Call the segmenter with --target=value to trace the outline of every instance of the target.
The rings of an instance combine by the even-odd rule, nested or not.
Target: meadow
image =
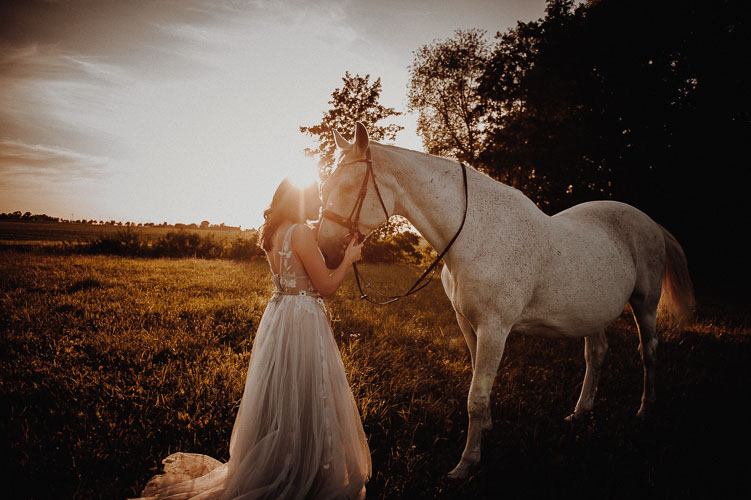
[[[510,336],[491,399],[494,428],[485,436],[481,469],[467,481],[457,483],[445,478],[462,453],[467,424],[466,397],[472,372],[468,352],[438,278],[419,294],[387,307],[378,307],[360,300],[350,277],[329,303],[333,328],[370,445],[373,467],[367,498],[514,498],[663,496],[670,498],[748,498],[750,428],[751,330],[747,305],[699,289],[696,323],[663,331],[658,356],[658,409],[651,420],[637,421],[642,375],[636,332],[628,310],[606,331],[610,346],[593,415],[577,423],[564,422],[576,402],[584,372],[583,341]],[[7,249],[0,251],[0,417],[3,497],[8,498],[125,498],[137,494],[166,455],[177,450],[204,453],[226,461],[231,430],[241,395],[255,331],[272,289],[264,260],[151,259],[98,255],[58,255]],[[363,265],[370,280],[394,290],[404,289],[419,270],[405,264]]]

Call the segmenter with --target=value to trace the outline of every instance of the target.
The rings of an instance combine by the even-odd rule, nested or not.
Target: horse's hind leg
[[[608,344],[603,330],[599,332],[585,337],[585,352],[586,370],[581,392],[573,414],[569,415],[566,420],[571,420],[578,419],[586,413],[592,410],[596,393],[602,365],[608,348]]]
[[[636,295],[631,298],[630,302],[639,335],[639,351],[642,359],[644,371],[643,391],[640,409],[636,415],[641,418],[646,417],[656,402],[655,380],[656,354],[658,343],[656,332],[656,325],[657,307],[659,300],[659,289],[654,293],[643,295]]]

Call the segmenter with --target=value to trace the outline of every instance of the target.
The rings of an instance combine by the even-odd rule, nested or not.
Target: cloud
[[[0,17],[3,21],[3,28],[0,32],[0,74],[5,82],[12,80],[87,80],[103,84],[126,85],[133,81],[161,81],[192,77],[202,70],[212,70],[200,56],[203,47],[200,39],[192,43],[178,30],[163,28],[167,26],[183,26],[199,31],[203,28],[221,25],[229,14],[226,8],[214,7],[212,3],[202,0],[133,0],[129,2],[104,0],[69,0],[65,1],[26,0],[18,2],[0,2]],[[0,95],[5,91],[0,83]]]
[[[0,2],[0,18],[4,21],[0,34],[0,139],[29,144],[56,144],[68,151],[81,151],[89,155],[123,158],[131,154],[131,147],[113,134],[109,122],[122,108],[121,95],[136,84],[157,83],[192,78],[212,69],[206,57],[201,57],[201,42],[190,43],[183,34],[163,28],[164,23],[200,26],[216,20],[216,16],[197,8],[202,4],[189,1],[134,1],[130,2],[74,0],[59,2],[27,0],[21,2]]]
[[[19,178],[34,179],[41,179],[48,181],[66,182],[84,179],[88,180],[106,178],[114,172],[109,158],[89,155],[61,147],[37,144],[29,144],[16,140],[1,140],[0,145],[0,177],[13,178],[19,182]]]
[[[83,81],[98,85],[125,85],[133,81],[133,77],[121,66],[110,63],[103,59],[64,49],[58,44],[46,44],[35,42],[25,46],[0,45],[0,89],[3,93],[0,100],[16,87],[26,85],[31,82],[39,81],[52,82],[70,82]]]

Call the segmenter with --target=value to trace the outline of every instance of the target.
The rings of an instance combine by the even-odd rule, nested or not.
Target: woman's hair
[[[307,196],[317,195],[317,186],[314,184],[308,187],[304,188],[297,187],[285,178],[280,184],[274,193],[270,207],[264,211],[264,223],[259,229],[259,245],[267,252],[271,251],[272,243],[275,233],[283,221],[300,222],[306,221],[306,202]]]

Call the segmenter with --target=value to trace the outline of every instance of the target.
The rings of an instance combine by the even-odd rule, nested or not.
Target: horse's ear
[[[365,127],[361,122],[357,122],[356,127],[354,143],[358,153],[364,153],[368,147],[369,141],[368,133]]]
[[[332,129],[333,134],[336,147],[340,149],[346,149],[351,148],[352,144],[342,137],[336,129]]]

